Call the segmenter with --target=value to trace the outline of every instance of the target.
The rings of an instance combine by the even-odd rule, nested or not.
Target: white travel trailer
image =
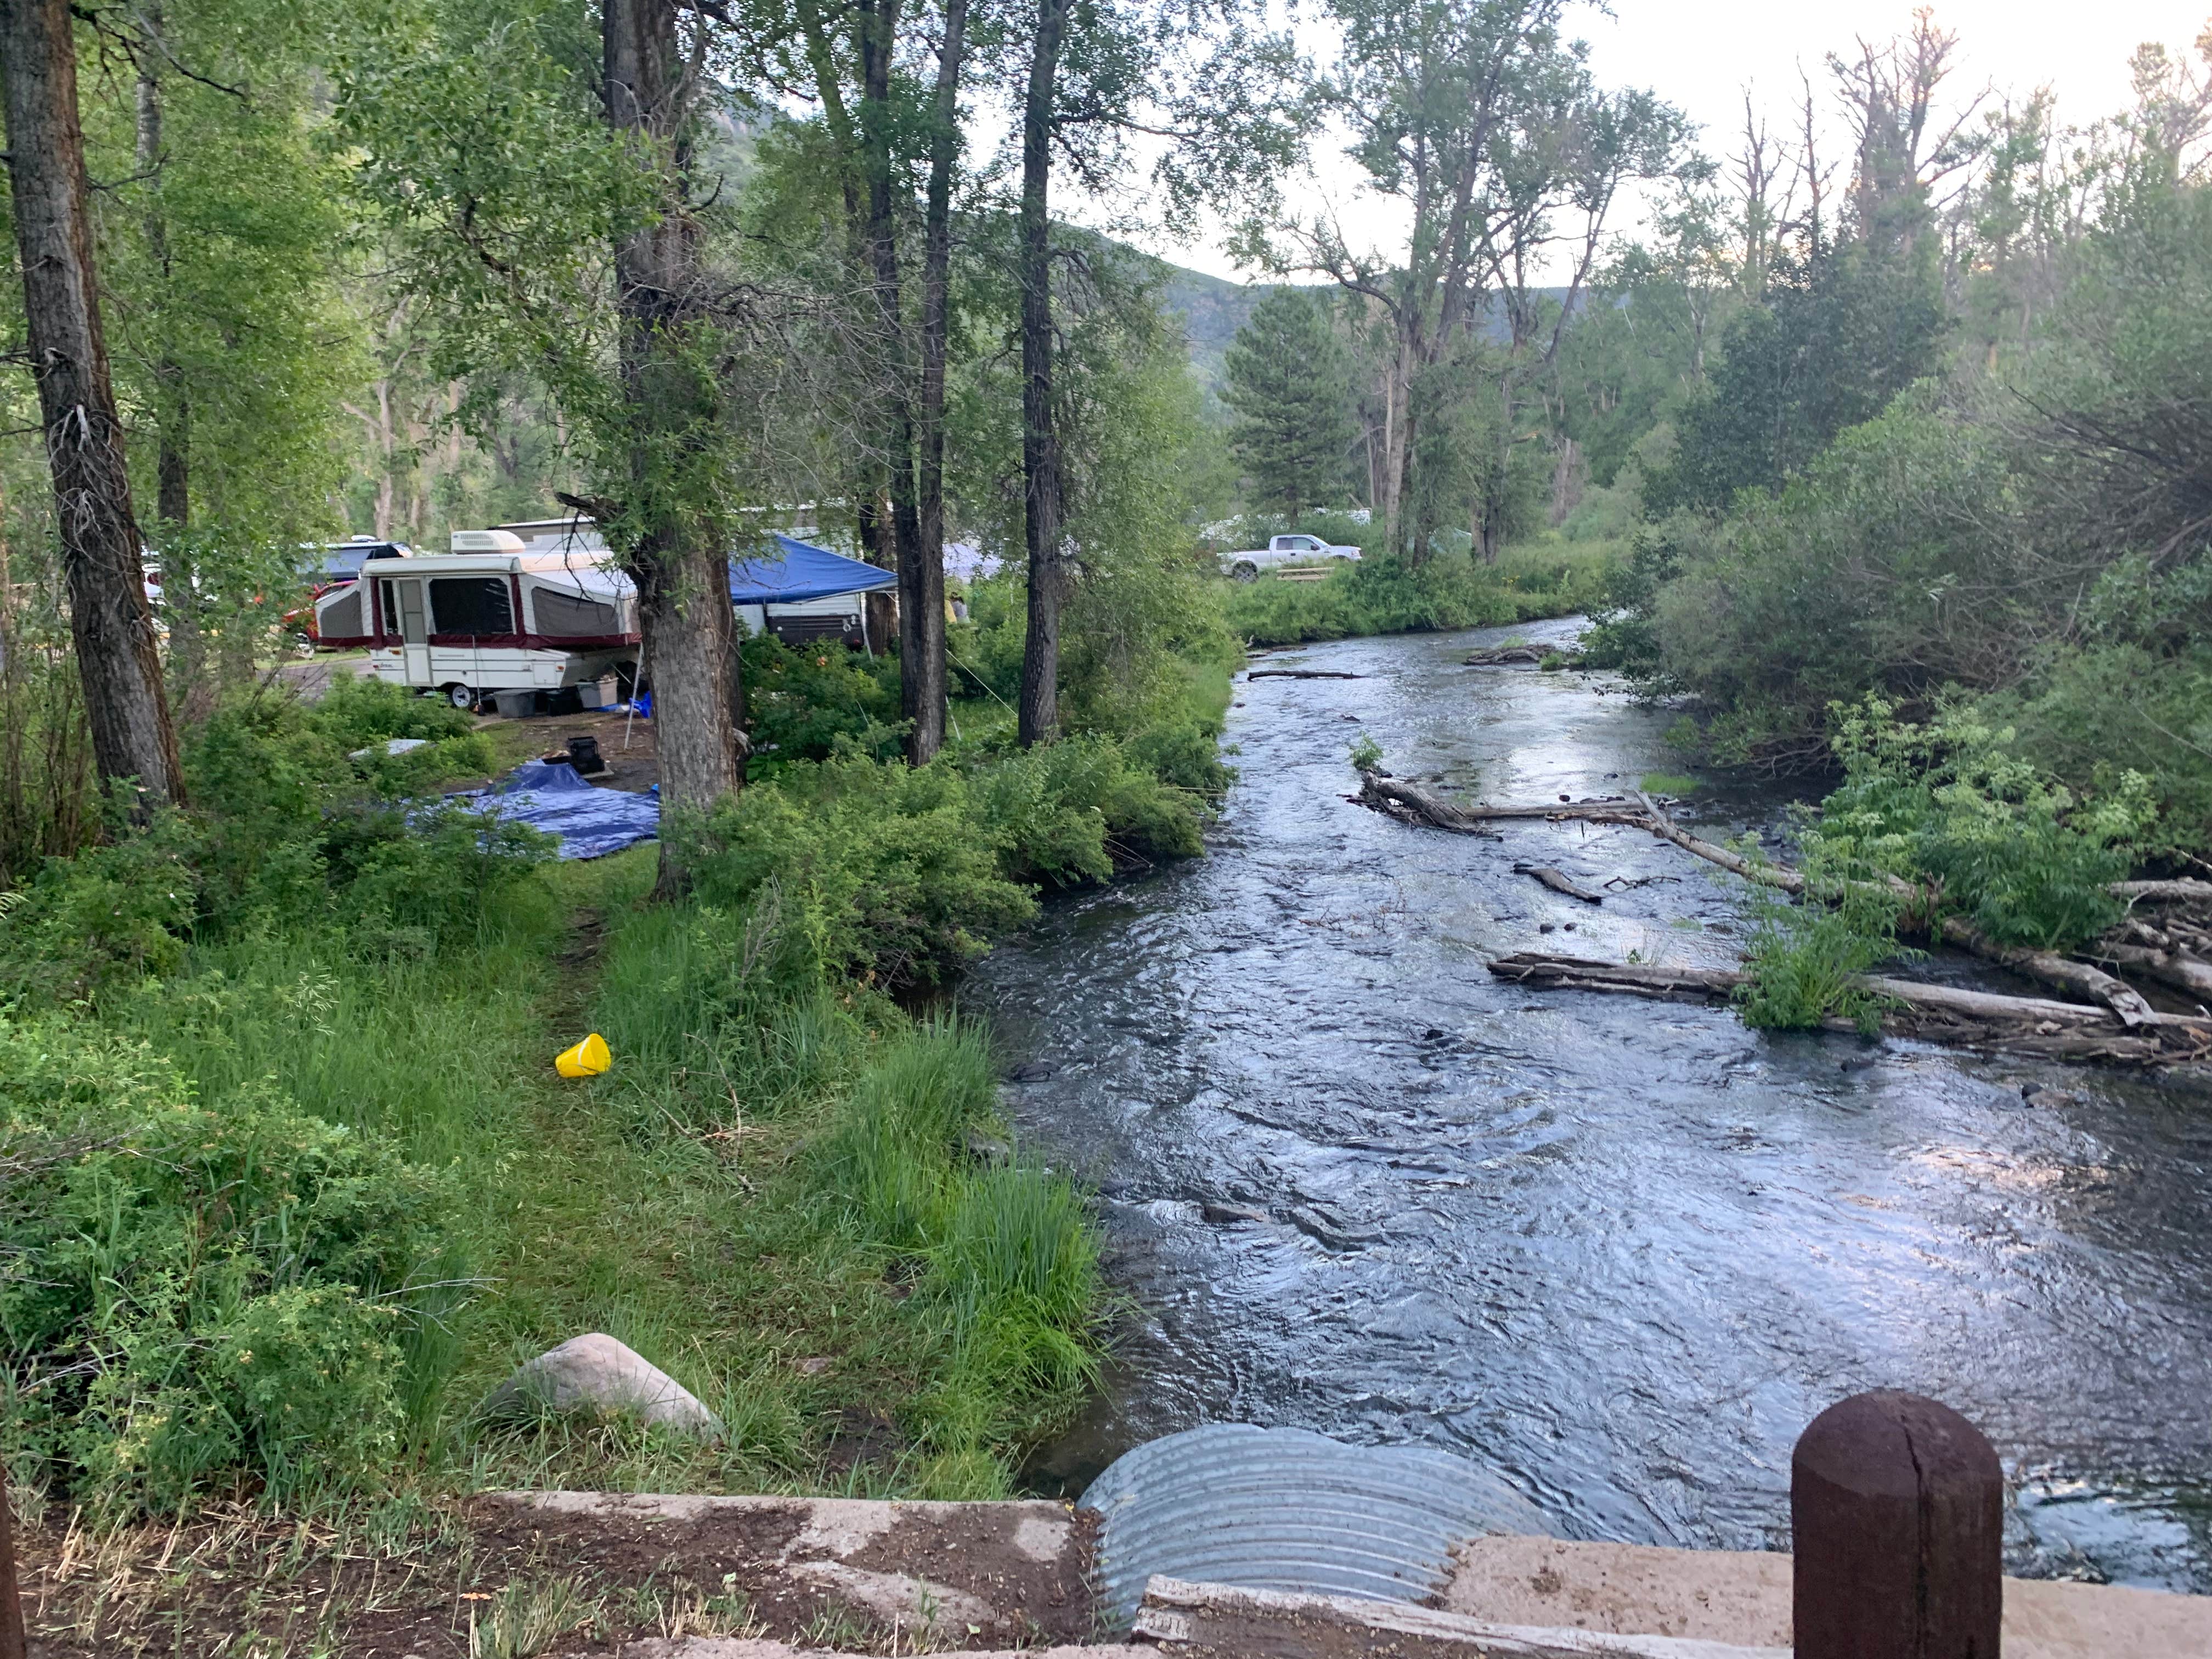
[[[510,529],[453,532],[450,553],[366,560],[359,580],[324,594],[315,601],[318,637],[325,648],[367,647],[375,677],[393,684],[436,690],[459,707],[474,708],[498,696],[504,713],[529,712],[540,695],[574,690],[586,708],[616,702],[619,680],[635,678],[641,643],[633,583],[598,549],[567,540],[533,549]]]

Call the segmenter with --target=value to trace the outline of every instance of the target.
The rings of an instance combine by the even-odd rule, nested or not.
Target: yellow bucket
[[[584,1078],[605,1073],[611,1065],[611,1054],[603,1037],[595,1032],[557,1056],[556,1063],[557,1072],[564,1078]]]

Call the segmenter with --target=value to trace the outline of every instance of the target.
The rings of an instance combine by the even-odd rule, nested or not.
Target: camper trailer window
[[[615,606],[540,586],[531,592],[538,632],[544,635],[570,637],[612,635],[619,632],[619,618]]]
[[[507,580],[501,575],[434,579],[429,584],[435,632],[450,635],[508,635],[514,632]]]

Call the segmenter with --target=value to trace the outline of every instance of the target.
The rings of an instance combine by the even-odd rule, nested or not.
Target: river
[[[1723,1548],[1787,1547],[1789,1452],[1807,1421],[1844,1394],[1884,1385],[1923,1391],[1965,1412],[1998,1447],[2016,1493],[2007,1530],[2011,1571],[2212,1592],[2212,1093],[2186,1084],[1842,1036],[1756,1034],[1723,1010],[1501,986],[1485,958],[1537,945],[1672,962],[1733,962],[1741,906],[1721,873],[1634,830],[1534,823],[1482,841],[1407,827],[1352,804],[1348,746],[1364,732],[1398,771],[1494,801],[1604,793],[1680,764],[1662,740],[1669,715],[1636,706],[1601,677],[1462,665],[1473,645],[1572,637],[1574,623],[1343,642],[1268,658],[1363,678],[1239,681],[1224,738],[1239,772],[1207,858],[1063,902],[981,967],[965,1000],[991,1014],[1016,1066],[1007,1100],[1026,1143],[1097,1186],[1109,1233],[1109,1277],[1130,1304],[1106,1389],[1035,1474],[1073,1490],[1127,1445],[1207,1420],[1300,1425],[1360,1443],[1439,1444],[1499,1470],[1570,1536]],[[1683,815],[1713,833],[1778,827],[1780,795],[1719,788],[1694,795]],[[1601,908],[1550,893],[1510,866],[1532,857],[1593,886],[1620,878]]]

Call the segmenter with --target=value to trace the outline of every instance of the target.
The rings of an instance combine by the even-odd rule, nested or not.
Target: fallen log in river
[[[1478,835],[1488,823],[1513,820],[1576,821],[1638,828],[1747,879],[1802,897],[1808,893],[1806,876],[1790,866],[1744,854],[1685,831],[1647,793],[1551,803],[1461,805],[1382,774],[1363,772],[1362,799],[1405,820]],[[1901,906],[1900,932],[1921,934],[1984,958],[2037,982],[2099,1004],[2130,1028],[2150,1019],[2155,1011],[2134,987],[2094,963],[1993,939],[1962,915],[1931,916],[1936,896],[1894,876],[1878,890]],[[2172,949],[2118,947],[2101,951],[2103,959],[2212,1001],[2212,964]],[[2212,896],[2212,884],[2191,880],[2115,883],[2113,894],[2131,902],[2201,901]]]
[[[1414,781],[1371,771],[1361,771],[1360,803],[1405,822],[1467,835],[1495,836],[1472,814]]]
[[[2158,1066],[2212,1060],[2212,1018],[2153,1013],[2129,1025],[2112,1009],[2039,998],[2016,997],[1866,975],[1854,981],[1883,1004],[1882,1026],[1893,1034],[2051,1059]],[[1534,989],[1580,989],[1664,999],[1727,1003],[1752,977],[1744,970],[1613,963],[1537,952],[1519,952],[1490,961],[1491,974]],[[1829,1030],[1856,1030],[1853,1021],[1835,1017],[1823,1023]]]

